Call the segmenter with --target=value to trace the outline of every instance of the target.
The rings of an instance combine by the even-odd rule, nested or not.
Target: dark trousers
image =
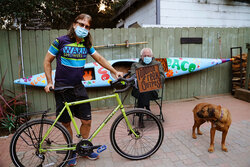
[[[150,100],[154,100],[158,98],[158,93],[155,91],[144,92],[140,93],[138,89],[134,88],[133,88],[132,92],[132,96],[136,98],[137,100],[137,105],[136,107],[140,108],[144,108],[144,107],[148,110],[150,110]]]

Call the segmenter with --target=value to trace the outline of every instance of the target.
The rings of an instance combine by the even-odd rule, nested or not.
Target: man
[[[55,92],[56,106],[56,110],[57,116],[62,109],[65,101],[69,102],[74,101],[88,99],[88,96],[85,88],[82,83],[82,78],[84,71],[84,67],[86,60],[87,54],[90,54],[95,61],[115,75],[115,77],[123,76],[123,73],[117,71],[109,64],[107,60],[103,57],[93,48],[92,44],[92,40],[90,32],[90,28],[92,20],[91,16],[84,14],[79,14],[75,19],[71,26],[67,35],[59,37],[53,42],[48,51],[45,57],[44,62],[44,68],[47,81],[47,86],[44,88],[47,93],[50,92],[49,88],[68,86],[74,86],[74,90],[70,89],[66,90],[62,93]],[[82,138],[86,139],[88,138],[91,126],[91,110],[90,103],[83,103],[85,104],[78,105],[71,108],[73,115],[81,120],[81,124],[80,131]],[[69,132],[73,139],[73,133],[71,127],[71,120],[66,110],[61,116],[59,120],[62,124]],[[53,84],[52,79],[52,75],[51,62],[56,58],[57,65],[56,68],[55,80],[55,84]],[[76,161],[76,155],[74,152],[72,157],[68,164],[70,166],[75,166],[77,162]],[[93,153],[85,158],[93,160],[98,159],[99,155],[97,153]]]
[[[141,58],[140,58],[138,63],[133,63],[131,67],[131,76],[136,75],[136,69],[142,67],[154,65],[158,64],[157,65],[159,66],[159,70],[162,83],[163,82],[165,78],[164,74],[164,70],[160,62],[156,61],[153,54],[152,50],[149,48],[143,48],[141,51]],[[150,101],[151,99],[155,99],[158,97],[158,93],[157,91],[153,91],[140,93],[138,89],[136,88],[135,87],[132,91],[132,96],[133,96],[138,99],[136,108],[137,107],[140,108],[145,108],[150,111]]]

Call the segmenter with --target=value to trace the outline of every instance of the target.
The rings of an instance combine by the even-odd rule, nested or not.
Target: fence
[[[137,45],[128,47],[118,47],[97,49],[107,60],[139,57],[140,50],[144,47],[151,47],[154,53],[155,57],[165,58],[170,57],[183,57],[206,58],[230,58],[230,47],[241,46],[243,49],[243,53],[247,52],[245,43],[250,43],[250,28],[156,28],[120,29],[116,28],[114,29],[102,29],[90,30],[94,40],[94,45],[99,45],[119,43],[123,43],[127,40],[130,42],[136,42],[147,41],[148,44]],[[165,83],[164,100],[171,100],[216,94],[229,93],[231,89],[231,67],[230,63],[225,63],[202,71],[170,79],[166,79]],[[22,35],[25,75],[28,76],[43,72],[43,61],[51,42],[57,37],[66,34],[67,30],[23,30]],[[0,30],[0,77],[2,77],[7,69],[7,73],[3,87],[17,93],[23,92],[23,86],[14,84],[14,80],[22,77],[20,60],[19,31],[12,31]],[[43,110],[49,108],[55,109],[55,104],[53,94],[46,94],[41,87],[37,87],[27,86],[28,101],[30,102],[30,111],[34,111]],[[93,97],[108,94],[113,91],[109,88],[88,88],[89,97]],[[180,37],[200,37],[203,39],[202,44],[180,44]],[[92,103],[92,108],[103,108],[103,106],[109,107],[113,106],[114,101],[101,101]],[[124,104],[133,104],[134,100],[130,95]],[[87,62],[93,62],[92,56],[88,56]],[[53,62],[53,69],[55,69],[55,62]],[[239,54],[235,50],[234,55]]]

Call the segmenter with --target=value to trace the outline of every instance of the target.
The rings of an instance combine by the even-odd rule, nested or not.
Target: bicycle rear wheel
[[[15,166],[22,167],[45,166],[50,166],[48,167],[57,166],[64,166],[68,159],[71,155],[72,151],[71,150],[65,151],[49,151],[39,154],[38,148],[42,139],[42,137],[52,125],[54,121],[46,119],[44,119],[41,123],[41,119],[37,120],[33,120],[28,122],[24,124],[17,130],[12,139],[10,146],[10,155]],[[71,137],[68,132],[64,127],[57,123],[56,123],[52,130],[45,140],[42,146],[43,150],[50,149],[54,149],[70,147],[72,142]],[[41,137],[38,136],[41,131]],[[42,130],[41,128],[42,125]]]
[[[158,150],[162,143],[164,136],[164,130],[162,125],[158,118],[154,115],[148,111],[143,109],[136,109],[125,113],[129,121],[132,126],[132,128],[140,138],[136,138],[135,136],[128,127],[126,122],[122,114],[115,120],[111,128],[110,135],[111,143],[115,151],[122,156],[129,159],[134,160],[138,160],[146,158],[154,154]]]

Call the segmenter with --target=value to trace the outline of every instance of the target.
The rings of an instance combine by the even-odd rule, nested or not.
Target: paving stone
[[[188,158],[181,161],[186,165],[190,165],[194,164],[194,161],[191,159]]]
[[[201,151],[197,148],[191,148],[190,150],[197,156],[199,156],[203,154],[202,151]]]
[[[192,165],[195,167],[207,167],[207,165],[203,162],[199,162]]]
[[[181,161],[182,160],[188,159],[187,155],[178,155],[178,157]]]
[[[163,166],[166,167],[176,167],[173,162],[169,159],[163,159],[162,162]],[[151,165],[151,167],[152,167],[152,166]]]
[[[235,101],[231,96],[227,96],[214,100],[212,99],[198,100],[187,102],[184,105],[192,104],[189,108],[185,106],[185,109],[189,109],[181,114],[191,113],[189,115],[185,115],[186,118],[182,120],[176,120],[170,125],[171,121],[178,115],[173,115],[172,120],[166,113],[165,121],[163,124],[165,131],[164,140],[159,150],[152,156],[146,159],[138,161],[133,161],[122,157],[117,153],[114,150],[111,145],[109,138],[109,131],[111,124],[108,124],[93,141],[94,144],[105,144],[109,148],[100,154],[100,158],[96,161],[92,161],[82,158],[78,160],[77,167],[155,167],[228,167],[250,167],[250,115],[247,111],[243,114],[247,115],[239,119],[235,118],[241,111],[236,110],[241,107],[235,107],[233,106],[239,102],[242,106],[242,101]],[[222,133],[217,131],[216,130],[215,143],[215,151],[209,154],[208,150],[210,142],[210,123],[206,123],[201,126],[202,135],[197,135],[197,139],[193,139],[192,136],[193,117],[191,111],[194,105],[200,102],[210,102],[216,104],[225,100],[227,101],[223,105],[232,105],[232,109],[233,122],[229,130],[226,141],[226,145],[229,151],[225,152],[221,150],[221,141]],[[7,150],[2,143],[6,143],[6,140],[0,139],[0,163],[2,156],[3,150]],[[103,114],[100,112],[97,114],[93,113],[93,117],[98,116],[96,120],[101,120],[108,114]],[[1,162],[0,167],[6,167],[10,166],[13,167],[13,163],[10,163],[6,166],[1,166]],[[244,103],[245,108],[250,107],[250,103]],[[186,119],[190,119],[188,127],[186,123]],[[181,127],[183,123],[183,128],[176,128],[177,124]],[[92,128],[96,128],[95,121]],[[168,109],[167,105],[164,109]]]
[[[186,165],[181,161],[177,162],[176,162],[173,164],[177,167],[186,167]]]
[[[173,162],[175,161],[179,161],[179,159],[177,155],[173,152],[171,153],[167,153],[166,156],[168,158]]]
[[[197,156],[193,156],[189,158],[191,159],[191,160],[196,163],[201,162],[201,159]]]

